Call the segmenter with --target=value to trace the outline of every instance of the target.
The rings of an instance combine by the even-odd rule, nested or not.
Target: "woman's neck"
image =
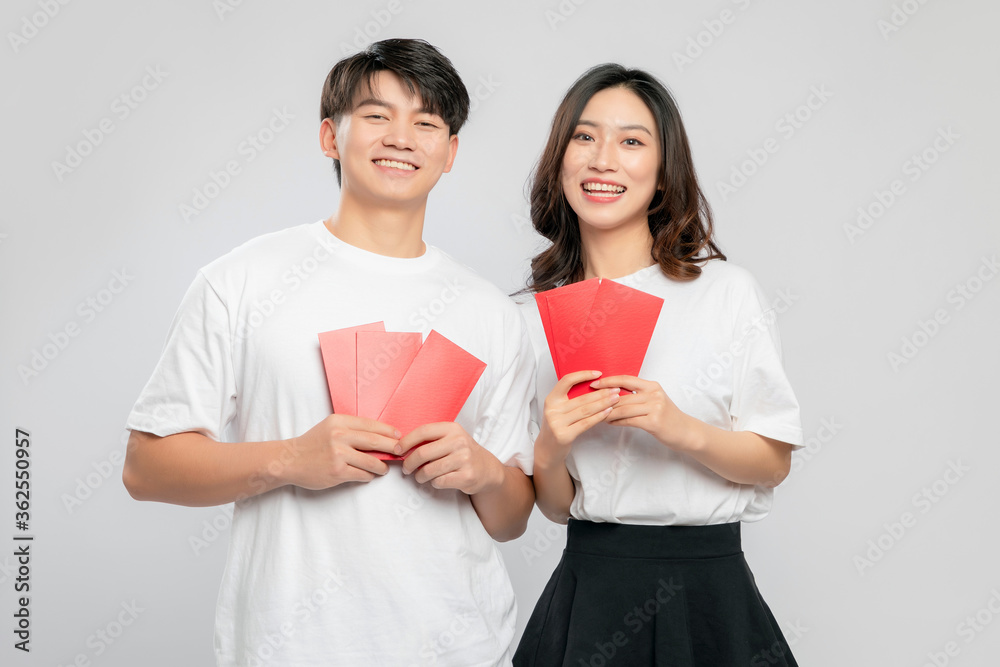
[[[584,279],[598,277],[615,279],[632,274],[655,263],[651,255],[653,239],[646,224],[604,230],[599,229],[581,224],[582,256],[585,274]]]

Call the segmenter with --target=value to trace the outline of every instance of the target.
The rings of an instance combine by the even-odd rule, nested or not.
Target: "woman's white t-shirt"
[[[671,281],[656,264],[615,281],[662,298],[664,302],[639,377],[657,382],[683,412],[725,430],[748,431],[800,446],[802,438],[798,404],[781,363],[776,315],[749,272],[726,261],[712,260],[703,265],[702,275],[690,282]],[[731,483],[686,455],[675,452],[641,429],[600,423],[574,441],[566,464],[577,488],[569,515],[580,520],[647,525],[704,525],[760,520],[769,512],[774,492],[770,487]],[[535,300],[521,304],[539,365],[532,414],[537,429],[544,400],[557,381]]]

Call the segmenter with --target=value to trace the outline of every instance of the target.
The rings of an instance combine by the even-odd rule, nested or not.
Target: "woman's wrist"
[[[568,455],[568,449],[564,449],[560,447],[553,441],[546,437],[546,435],[543,431],[536,440],[534,451],[534,468],[545,471],[565,466],[565,462]]]
[[[679,435],[673,443],[663,443],[677,451],[689,454],[697,454],[704,451],[708,445],[709,436],[707,432],[709,425],[694,417],[682,413],[682,419],[681,428],[676,431]]]

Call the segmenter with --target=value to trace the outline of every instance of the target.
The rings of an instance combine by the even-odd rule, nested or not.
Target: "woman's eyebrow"
[[[625,131],[631,131],[635,130],[642,131],[652,137],[653,135],[651,131],[641,124],[629,124],[627,125],[623,125],[617,126],[617,129]],[[599,127],[598,123],[591,121],[582,119],[578,121],[577,126],[581,125],[595,128]]]

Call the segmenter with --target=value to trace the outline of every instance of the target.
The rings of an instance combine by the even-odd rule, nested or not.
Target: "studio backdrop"
[[[561,96],[576,77],[593,64],[612,61],[649,70],[669,85],[683,112],[701,182],[715,212],[718,238],[730,261],[752,271],[777,311],[785,365],[800,402],[806,438],[766,520],[744,526],[744,548],[759,585],[802,666],[985,665],[1000,655],[1000,570],[996,567],[997,437],[1000,235],[997,225],[1000,5],[984,0],[850,0],[834,3],[758,0],[604,2],[597,0],[278,2],[215,0],[154,3],[12,0],[3,6],[0,249],[3,461],[0,490],[0,664],[161,667],[213,665],[213,619],[233,507],[194,509],[132,500],[121,483],[126,416],[157,361],[171,319],[197,269],[256,235],[325,218],[335,211],[340,191],[318,143],[319,92],[335,61],[386,37],[420,37],[438,46],[460,70],[473,101],[454,166],[430,195],[425,237],[510,293],[524,286],[530,257],[543,246],[530,223],[524,191]],[[500,546],[519,601],[518,633],[559,558],[566,532],[535,512],[523,537]],[[318,267],[306,259],[288,271],[305,282]]]

